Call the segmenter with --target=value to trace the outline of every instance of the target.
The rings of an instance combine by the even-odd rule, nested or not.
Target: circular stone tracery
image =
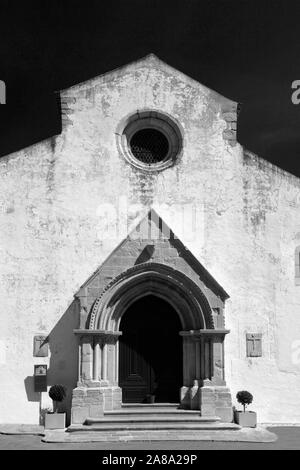
[[[135,158],[136,158],[143,163],[148,164],[154,164],[164,160],[168,153],[169,149],[169,144],[168,140],[163,133],[155,129],[147,128],[138,131],[133,135],[130,141],[130,148]]]
[[[142,112],[138,112],[128,118],[125,123],[120,124],[117,134],[117,141],[121,152],[127,161],[137,168],[147,171],[160,171],[168,167],[173,165],[178,158],[182,147],[182,134],[177,124],[169,116],[155,111],[146,111]]]

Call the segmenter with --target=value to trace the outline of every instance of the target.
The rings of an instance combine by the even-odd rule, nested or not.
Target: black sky
[[[300,177],[300,107],[291,103],[291,83],[295,80],[300,80],[300,2],[289,0],[247,0],[186,0],[169,2],[165,0],[82,1],[54,0],[27,1],[19,2],[0,0],[0,79],[7,83],[7,105],[0,105],[0,156],[32,144],[60,132],[60,116],[58,99],[54,91],[64,88],[115,68],[153,52],[169,64],[228,97],[242,103],[238,126],[238,139],[247,148]]]

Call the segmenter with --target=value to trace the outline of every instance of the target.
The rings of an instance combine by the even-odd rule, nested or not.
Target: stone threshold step
[[[104,413],[105,416],[124,415],[124,416],[131,415],[164,415],[162,414],[171,415],[192,415],[201,416],[200,410],[194,410],[172,409],[168,408],[150,409],[144,409],[133,408],[129,409],[122,409],[118,410],[106,411]]]
[[[89,425],[101,424],[110,423],[147,423],[180,423],[185,422],[206,423],[213,424],[221,421],[219,419],[208,419],[193,415],[189,416],[168,416],[164,415],[160,416],[152,416],[154,415],[146,416],[138,416],[140,415],[131,417],[125,416],[114,416],[99,418],[87,418],[84,424]]]
[[[168,408],[174,408],[181,409],[179,403],[167,403],[169,402],[163,403],[155,403],[151,404],[145,403],[122,403],[122,408],[147,408],[161,408],[159,407]]]
[[[153,431],[126,431],[104,432],[95,432],[91,431],[87,432],[65,432],[54,430],[46,431],[42,441],[47,442],[105,442],[156,441],[219,441],[252,442],[276,442],[277,436],[263,427],[259,426],[256,428],[243,428],[232,432],[232,430],[204,430],[192,431],[186,430],[180,433],[176,430],[165,431],[161,430]]]
[[[71,425],[67,430],[67,432],[80,432],[113,431],[129,431],[127,430],[136,431],[144,431],[149,430],[153,431],[160,430],[175,430],[179,431],[188,430],[229,430],[234,431],[240,429],[240,426],[232,423],[188,423],[184,422],[180,423],[163,423],[159,422],[149,423],[144,422],[138,423],[130,423],[108,423],[78,426],[76,425]]]

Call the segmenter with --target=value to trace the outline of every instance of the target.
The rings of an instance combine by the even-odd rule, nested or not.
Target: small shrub
[[[253,395],[250,392],[246,391],[239,391],[236,396],[237,400],[237,401],[243,405],[244,412],[245,412],[246,406],[252,403],[253,399]]]
[[[51,387],[48,393],[50,398],[53,400],[55,411],[57,408],[57,404],[55,407],[55,405],[57,402],[61,402],[65,399],[66,395],[66,387],[62,385],[58,384],[51,386]]]

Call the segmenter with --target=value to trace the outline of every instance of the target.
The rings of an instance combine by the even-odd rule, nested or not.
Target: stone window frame
[[[141,170],[148,172],[156,172],[161,171],[174,165],[180,157],[183,145],[183,134],[180,124],[168,115],[159,111],[151,110],[144,110],[142,111],[138,111],[125,118],[119,125],[116,132],[117,140],[117,144],[120,152],[131,165]],[[162,161],[156,163],[148,164],[141,161],[134,156],[130,147],[130,142],[133,135],[139,131],[148,128],[154,129],[161,132],[168,139],[169,149],[165,157]]]
[[[300,245],[295,248],[295,285],[299,285],[300,287]]]

